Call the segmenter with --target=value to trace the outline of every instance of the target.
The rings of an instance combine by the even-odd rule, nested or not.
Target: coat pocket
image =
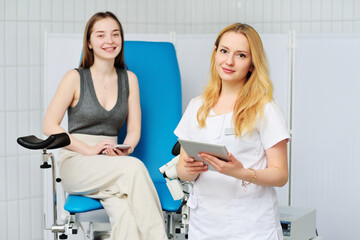
[[[198,205],[198,199],[196,195],[193,192],[191,193],[186,205],[191,209],[195,209]]]

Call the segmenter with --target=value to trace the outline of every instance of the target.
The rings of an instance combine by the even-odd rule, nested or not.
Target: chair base
[[[84,222],[109,223],[110,221],[108,216],[105,210],[103,209],[98,209],[100,210],[88,211],[90,212],[76,213],[75,215],[77,223],[78,222]]]
[[[183,224],[182,219],[182,214],[174,212],[164,212],[166,230],[167,236],[169,240],[183,240],[188,239],[188,226],[187,224]]]
[[[111,231],[111,227],[110,223],[106,223],[92,222],[93,223],[89,223],[89,224],[86,236],[88,239],[97,240],[106,240],[110,239]]]
[[[108,231],[94,231],[93,234],[93,240],[109,240],[110,238],[110,233],[112,232]]]

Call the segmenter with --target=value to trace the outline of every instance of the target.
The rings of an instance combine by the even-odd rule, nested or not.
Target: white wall
[[[301,35],[296,38],[295,71],[294,87],[295,91],[293,113],[293,156],[292,160],[293,172],[292,205],[317,209],[317,225],[320,234],[324,235],[326,239],[358,239],[358,228],[360,224],[360,209],[357,205],[360,201],[359,185],[360,179],[358,172],[360,168],[359,142],[360,126],[360,109],[358,105],[360,101],[360,84],[359,80],[360,72],[358,57],[360,53],[360,35],[313,35]]]
[[[41,131],[43,112],[43,66],[44,32],[81,33],[88,18],[97,11],[109,10],[114,12],[122,22],[126,33],[167,33],[171,31],[194,34],[215,34],[228,24],[236,21],[250,23],[261,33],[286,33],[290,30],[294,30],[298,33],[360,33],[360,0],[197,0],[59,0],[0,0],[0,166],[0,239],[41,239],[41,179],[38,164],[40,156],[17,147],[16,138],[21,135],[33,134],[41,136]],[[321,229],[320,234],[326,235],[326,229]],[[329,235],[326,239],[339,239]],[[336,193],[337,189],[333,189],[331,193]]]

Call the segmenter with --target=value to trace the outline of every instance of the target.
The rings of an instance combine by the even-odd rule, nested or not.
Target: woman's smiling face
[[[120,53],[122,44],[122,40],[120,31],[120,27],[117,22],[113,18],[107,17],[96,22],[93,27],[90,37],[89,48],[93,50],[94,56],[95,58],[110,59],[114,59]]]
[[[230,31],[223,34],[221,38],[218,46],[216,50],[215,61],[217,73],[222,81],[237,81],[242,84],[245,83],[248,74],[252,69],[251,65],[252,61],[251,51],[248,40],[243,34]]]

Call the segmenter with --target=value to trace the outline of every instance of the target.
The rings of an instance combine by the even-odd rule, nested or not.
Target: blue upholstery
[[[142,125],[140,142],[134,151],[132,155],[143,161],[146,166],[155,185],[162,205],[163,210],[172,212],[177,211],[181,204],[181,200],[174,201],[166,185],[166,182],[158,169],[173,158],[171,151],[177,139],[173,132],[177,125],[182,115],[181,97],[181,84],[180,73],[174,46],[168,42],[154,42],[132,41],[125,41],[125,61],[130,71],[134,72],[137,76],[139,84],[142,115]],[[65,210],[74,213],[85,212],[102,208],[101,203],[97,200],[81,196],[69,195],[66,201]],[[119,135],[119,142],[122,142],[126,133],[126,124]]]
[[[90,198],[89,197],[74,195],[68,195],[64,207],[65,210],[71,213],[78,213],[96,210],[104,208],[103,207],[99,200]]]
[[[130,71],[134,72],[137,76],[139,84],[142,115],[142,125],[140,141],[132,155],[143,161],[149,172],[157,190],[163,209],[167,211],[174,211],[178,209],[181,204],[180,200],[174,201],[169,191],[166,186],[165,180],[158,169],[173,158],[171,151],[177,139],[173,132],[177,125],[182,115],[181,94],[181,81],[179,68],[175,49],[173,44],[168,42],[157,42],[125,41],[125,61]],[[119,141],[121,142],[125,134],[123,130],[119,135]]]
[[[166,184],[166,182],[154,182],[155,186],[160,199],[163,210],[167,211],[168,212],[175,212],[180,209],[179,208],[181,204],[181,200],[179,200],[175,201],[171,195],[171,194]]]

